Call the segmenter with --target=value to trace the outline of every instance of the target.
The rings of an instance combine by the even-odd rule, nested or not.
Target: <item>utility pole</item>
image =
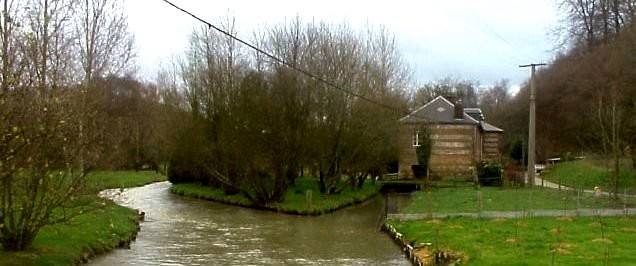
[[[531,67],[530,93],[529,94],[529,122],[528,145],[528,152],[527,159],[528,157],[527,172],[528,183],[531,188],[535,185],[535,126],[536,122],[535,111],[536,86],[535,81],[535,70],[536,66],[543,66],[547,64],[542,63],[536,64],[532,63],[534,64],[520,65],[519,68]]]

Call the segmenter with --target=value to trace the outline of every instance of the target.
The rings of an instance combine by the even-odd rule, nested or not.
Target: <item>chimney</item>
[[[458,99],[454,106],[454,118],[457,119],[463,119],[464,117],[464,108],[461,99]]]

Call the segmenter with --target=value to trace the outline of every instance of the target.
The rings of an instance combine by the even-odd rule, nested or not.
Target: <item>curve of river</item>
[[[316,217],[293,216],[261,211],[182,197],[169,192],[170,183],[162,182],[141,187],[122,190],[108,190],[100,193],[122,205],[142,210],[146,213],[146,221],[141,224],[141,230],[136,241],[132,243],[130,249],[118,249],[94,259],[91,265],[299,265],[410,265],[397,245],[385,234],[377,229],[378,218],[383,210],[381,196],[355,207],[346,208],[337,212]]]

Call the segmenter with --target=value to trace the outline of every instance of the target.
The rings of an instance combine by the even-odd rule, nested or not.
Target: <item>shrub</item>
[[[168,172],[167,176],[169,181],[174,184],[195,182],[200,183],[207,184],[210,179],[206,170],[207,159],[212,157],[209,151],[210,142],[206,139],[206,134],[204,122],[196,120],[187,120],[184,127],[179,129],[174,137],[172,146]]]
[[[502,182],[502,165],[498,162],[492,162],[482,161],[477,164],[477,171],[478,179],[480,184],[486,186],[501,186]]]
[[[426,130],[420,130],[419,141],[420,146],[416,147],[416,153],[419,166],[412,166],[413,168],[414,175],[419,178],[419,177],[423,177],[427,175],[428,166],[432,148],[432,141],[430,137],[430,133]]]
[[[521,160],[523,159],[523,154],[524,144],[522,140],[523,139],[516,137],[518,138],[513,139],[510,144],[509,156],[518,163],[521,164]]]
[[[204,181],[208,179],[206,175],[201,166],[197,164],[193,158],[185,156],[176,156],[171,159],[169,163],[168,176],[169,181],[174,184],[183,183],[200,182]]]

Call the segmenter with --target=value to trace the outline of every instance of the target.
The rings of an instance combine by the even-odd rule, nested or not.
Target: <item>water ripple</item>
[[[142,223],[140,232],[136,241],[127,250],[117,250],[97,258],[91,264],[96,265],[279,265],[283,264],[294,265],[410,265],[398,247],[385,235],[377,230],[376,224],[381,206],[380,201],[348,209],[332,214],[315,217],[304,217],[285,215],[236,207],[177,196],[168,191],[170,185],[167,181],[142,187],[122,190],[117,189],[103,191],[99,195],[112,199],[119,204],[145,211],[147,222]]]

